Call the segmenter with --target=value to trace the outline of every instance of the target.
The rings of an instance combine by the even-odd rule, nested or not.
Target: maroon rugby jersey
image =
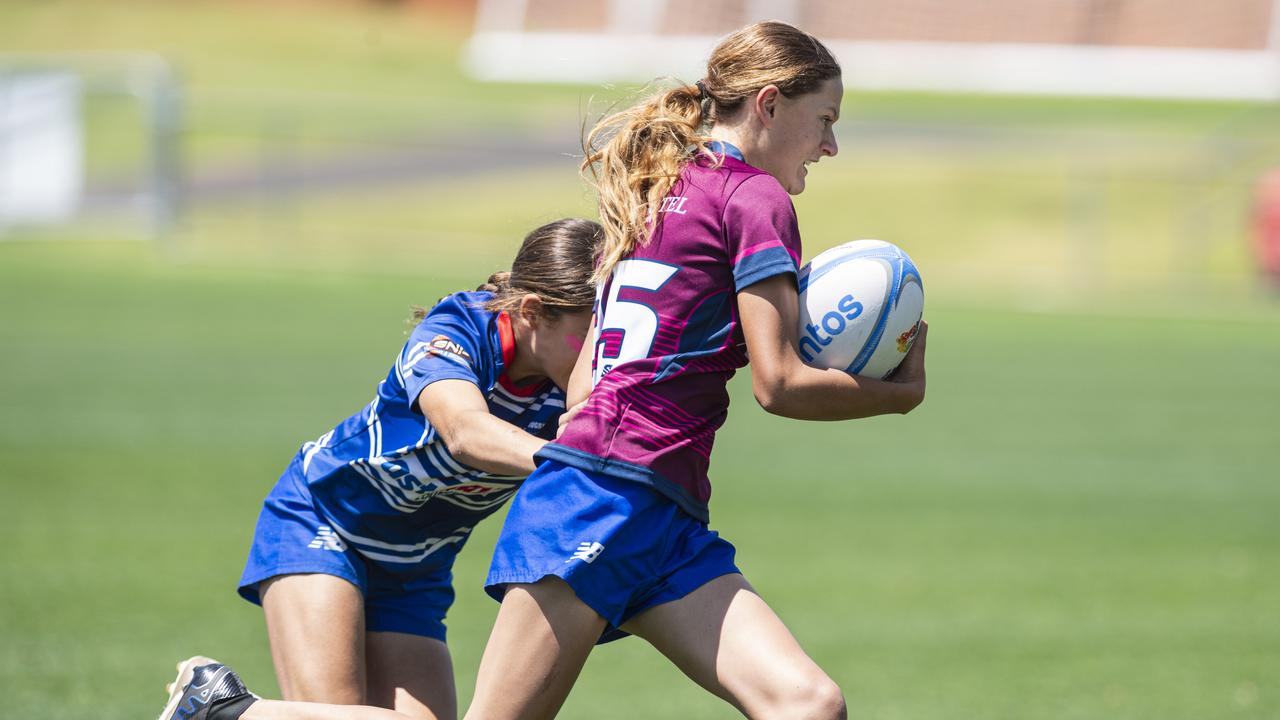
[[[597,293],[594,374],[595,385],[584,408],[569,424],[558,442],[546,445],[538,456],[590,471],[649,484],[706,523],[711,489],[707,473],[715,431],[723,424],[729,403],[726,382],[748,362],[735,293],[754,283],[779,274],[796,274],[801,253],[795,210],[787,193],[771,175],[729,155],[718,168],[704,158],[688,164],[660,207],[660,223],[652,238],[619,264]]]

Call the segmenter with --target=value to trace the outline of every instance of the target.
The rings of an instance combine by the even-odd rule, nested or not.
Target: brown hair
[[[553,319],[563,314],[591,310],[595,299],[595,287],[592,277],[592,267],[604,236],[604,229],[597,223],[585,219],[567,218],[548,223],[533,230],[524,239],[509,271],[496,272],[476,290],[491,292],[495,296],[483,304],[489,312],[511,311],[517,309],[525,295],[532,294],[539,298],[541,315]],[[425,308],[414,306],[412,319],[415,324],[422,321],[428,312]]]
[[[761,22],[743,28],[726,37],[711,54],[704,80],[662,92],[637,105],[602,119],[583,140],[585,157],[581,169],[598,191],[600,217],[606,235],[594,276],[598,281],[608,277],[614,266],[648,238],[659,217],[655,211],[693,155],[698,152],[714,158],[707,148],[706,126],[734,114],[763,87],[774,84],[784,96],[792,97],[815,91],[825,81],[841,74],[840,67],[828,49],[813,36],[782,22]]]

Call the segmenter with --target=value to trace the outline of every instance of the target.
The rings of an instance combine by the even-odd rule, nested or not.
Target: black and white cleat
[[[178,674],[174,682],[165,688],[170,694],[169,700],[158,720],[209,720],[211,712],[233,703],[246,707],[257,699],[246,687],[237,674],[230,668],[207,657],[195,656],[177,664]]]

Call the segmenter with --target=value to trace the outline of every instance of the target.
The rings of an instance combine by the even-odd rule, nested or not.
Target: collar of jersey
[[[497,314],[496,323],[500,344],[503,368],[503,375],[514,359],[516,350],[513,330],[509,314],[505,311],[501,311]]]
[[[509,367],[515,356],[516,348],[510,316],[506,311],[500,311],[496,317],[496,321],[502,356],[503,369],[498,378],[498,383],[506,390],[512,394],[521,397],[530,397],[541,391],[546,383],[539,383],[524,387],[518,386],[511,380],[507,374]]]
[[[746,163],[745,157],[740,149],[733,144],[720,140],[712,140],[707,145],[710,150],[715,153],[734,158],[739,161]]]

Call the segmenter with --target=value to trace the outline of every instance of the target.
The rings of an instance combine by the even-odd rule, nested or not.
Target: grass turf
[[[841,424],[808,424],[769,417],[753,405],[744,374],[734,381],[734,407],[713,459],[713,525],[739,546],[741,566],[820,664],[842,684],[857,715],[872,718],[1269,718],[1280,712],[1279,524],[1279,319],[1273,308],[1248,320],[1037,314],[939,304],[930,307],[930,396],[915,415]],[[402,341],[407,304],[429,301],[468,279],[425,272],[419,277],[237,271],[165,266],[135,244],[0,244],[0,545],[5,581],[0,587],[0,686],[13,717],[143,717],[158,710],[173,661],[199,651],[234,663],[260,693],[275,692],[260,614],[233,590],[261,498],[294,449],[366,402]],[[693,686],[639,640],[598,649],[562,717],[734,717],[731,710]],[[478,589],[498,520],[480,529],[456,570],[460,598],[449,620],[463,703],[496,606]]]
[[[930,399],[912,416],[830,425],[789,422],[762,414],[741,375],[714,460],[714,525],[739,546],[742,567],[848,696],[854,715],[872,718],[1271,718],[1280,715],[1280,493],[1274,480],[1280,466],[1280,309],[1252,285],[1244,223],[1251,174],[1277,159],[1271,105],[959,97],[848,93],[840,158],[814,167],[811,190],[797,200],[809,255],[856,232],[902,242],[926,270],[932,326]],[[162,263],[137,244],[0,244],[0,690],[13,717],[142,717],[157,712],[173,661],[199,651],[234,663],[261,693],[275,692],[260,614],[232,591],[261,498],[294,450],[367,401],[402,340],[407,307],[474,284],[506,260],[515,238],[537,222],[591,208],[567,161],[558,168],[476,176],[459,182],[285,198],[283,202],[191,208],[177,237],[180,265]],[[192,174],[278,157],[281,134],[290,153],[341,153],[459,128],[576,127],[583,113],[629,90],[475,84],[457,72],[458,20],[349,3],[290,5],[59,0],[0,8],[0,45],[11,51],[154,49],[176,63],[187,88],[186,162]],[[634,639],[597,650],[563,717],[734,717]],[[495,606],[478,589],[498,520],[483,525],[460,561],[451,638],[464,705]],[[91,171],[109,174],[132,156],[127,108],[89,107]],[[371,254],[396,258],[394,274],[364,275]],[[1076,307],[1077,315],[1011,311],[1010,307]]]

